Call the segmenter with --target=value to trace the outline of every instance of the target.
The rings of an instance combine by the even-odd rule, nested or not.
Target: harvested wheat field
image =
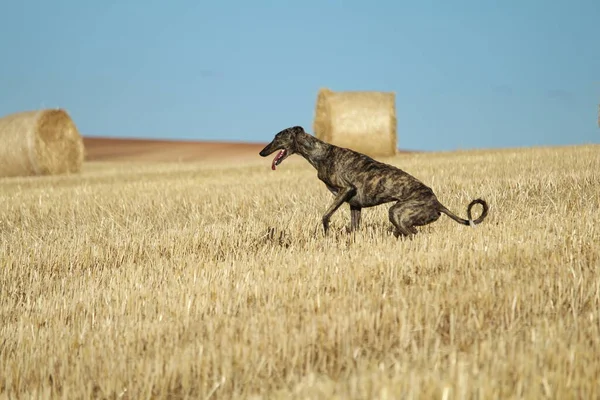
[[[0,398],[132,398],[417,399],[599,398],[600,386],[600,145],[552,148],[403,154],[387,159],[428,183],[447,207],[464,217],[469,200],[481,196],[491,204],[488,218],[475,228],[460,226],[445,215],[410,240],[396,240],[389,229],[386,206],[364,210],[362,231],[352,235],[344,231],[350,220],[347,206],[332,217],[330,237],[322,236],[321,217],[332,198],[310,165],[297,156],[288,158],[275,172],[270,169],[271,160],[258,157],[236,164],[87,162],[79,175],[0,179]]]

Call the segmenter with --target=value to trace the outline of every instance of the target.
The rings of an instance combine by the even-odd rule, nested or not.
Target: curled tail
[[[461,224],[469,226],[473,226],[479,224],[484,220],[488,213],[489,208],[487,203],[482,199],[474,199],[468,206],[467,210],[468,220],[463,219],[459,217],[450,211],[444,206],[440,204],[439,211],[445,214],[457,222]],[[477,219],[473,220],[472,213],[472,207],[477,204],[479,204],[483,207],[481,215]]]

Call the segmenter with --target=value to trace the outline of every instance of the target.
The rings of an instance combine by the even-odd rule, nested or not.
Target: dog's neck
[[[307,160],[314,168],[319,169],[320,164],[325,160],[328,155],[331,146],[315,137],[306,133],[300,133],[296,141],[296,152]]]

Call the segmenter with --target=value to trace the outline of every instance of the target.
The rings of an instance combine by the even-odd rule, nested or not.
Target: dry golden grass
[[[274,173],[267,159],[236,166],[88,163],[79,176],[0,179],[0,398],[340,398],[438,398],[449,399],[476,398],[598,398],[600,394],[600,146],[575,147],[401,155],[389,160],[431,185],[442,202],[464,217],[469,200],[482,195],[491,206],[489,218],[475,229],[459,225],[444,216],[411,241],[397,241],[388,230],[386,205],[365,211],[363,229],[355,235],[345,234],[350,212],[344,207],[332,218],[332,236],[323,239],[319,219],[332,198],[311,167],[297,156],[289,159]]]

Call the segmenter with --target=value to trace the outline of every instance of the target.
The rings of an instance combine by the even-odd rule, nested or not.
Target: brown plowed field
[[[251,143],[184,141],[151,140],[139,139],[95,138],[85,137],[86,161],[156,161],[160,162],[175,161],[227,161],[245,159],[249,160],[259,157],[258,153],[267,143]]]
[[[87,161],[176,161],[227,160],[254,157],[258,157],[258,153],[266,144],[248,143],[206,142],[180,141],[150,140],[136,139],[95,138],[84,137]]]

